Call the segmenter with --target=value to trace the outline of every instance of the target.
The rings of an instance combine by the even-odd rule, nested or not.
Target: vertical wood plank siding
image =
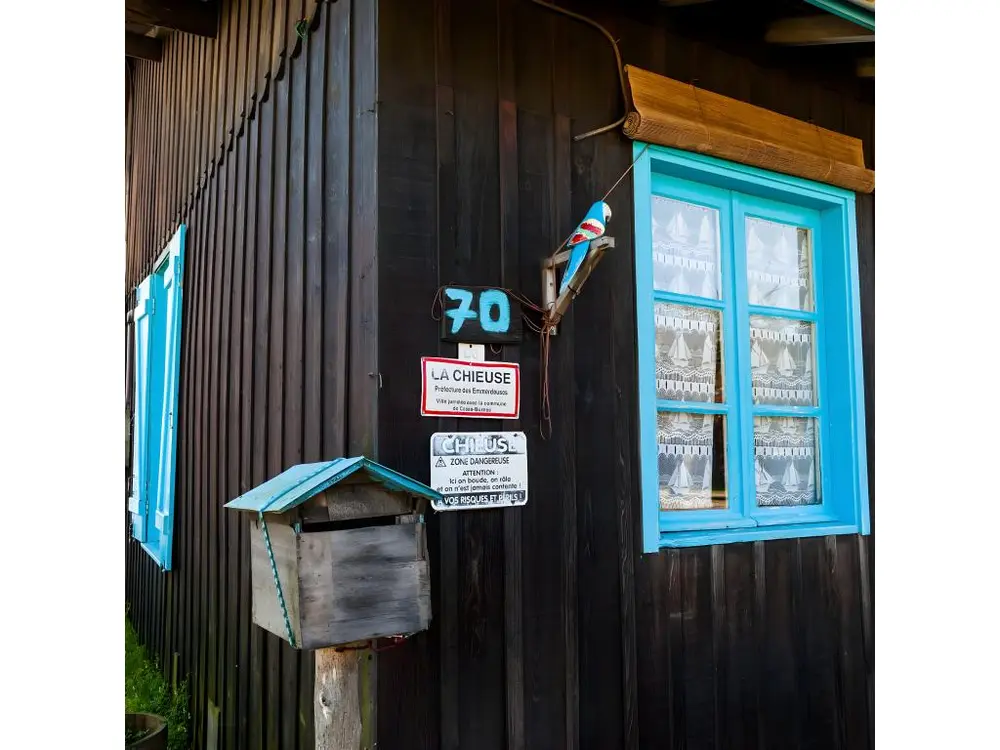
[[[161,63],[136,61],[127,75],[130,111],[126,302],[180,222],[189,226],[178,424],[177,494],[175,503],[174,570],[164,575],[126,531],[126,597],[130,617],[169,678],[176,662],[178,678],[190,680],[193,748],[205,748],[209,705],[219,710],[219,748],[312,748],[313,659],[251,624],[248,528],[221,505],[290,465],[341,456],[349,444],[370,454],[374,400],[372,378],[350,385],[349,331],[360,327],[347,291],[375,300],[372,258],[351,255],[351,247],[365,243],[374,257],[373,175],[370,158],[352,162],[374,138],[374,70],[361,70],[352,60],[374,57],[373,1],[234,0],[222,3],[220,28],[215,40],[175,33],[166,40]],[[347,186],[371,181],[366,205],[355,205],[365,194]],[[304,18],[308,25],[301,39],[295,25]],[[373,331],[375,321],[370,314],[363,324]]]
[[[550,368],[554,437],[540,440],[537,337],[488,357],[520,361],[524,383],[520,424],[529,436],[530,501],[524,509],[443,514],[429,518],[435,599],[433,627],[404,647],[378,655],[378,740],[387,749],[573,748],[604,750],[647,748],[861,748],[873,746],[871,538],[841,537],[740,544],[639,555],[639,477],[637,464],[631,179],[610,198],[617,248],[599,267],[553,339]],[[379,459],[426,482],[428,437],[436,430],[495,428],[498,423],[420,418],[418,357],[436,353],[453,356],[426,310],[439,284],[509,285],[537,301],[540,296],[539,263],[631,162],[631,143],[615,132],[573,144],[570,136],[614,121],[622,112],[612,51],[596,31],[524,1],[379,0],[379,361],[383,383],[379,412]],[[758,53],[673,29],[668,13],[630,12],[616,3],[564,2],[605,25],[620,44],[625,61],[863,139],[872,166],[874,103],[861,87],[826,71],[781,69]],[[867,415],[872,424],[873,198],[861,195],[858,207]]]
[[[554,437],[540,441],[539,354],[535,335],[490,357],[520,362],[524,384],[519,423],[420,418],[418,357],[455,352],[440,342],[429,303],[441,283],[500,284],[540,298],[539,262],[631,162],[631,143],[615,132],[574,144],[571,135],[613,122],[622,112],[613,56],[603,36],[524,0],[227,0],[215,40],[179,34],[166,39],[161,63],[136,61],[128,76],[129,172],[126,292],[129,296],[180,221],[189,226],[181,370],[173,572],[163,575],[135,542],[127,541],[126,595],[131,618],[167,673],[189,678],[195,749],[206,747],[209,707],[219,711],[219,748],[311,748],[313,659],[251,624],[248,530],[221,506],[293,463],[364,453],[426,482],[428,436],[439,429],[522,429],[529,434],[530,501],[526,508],[431,515],[427,521],[434,595],[432,629],[375,658],[377,748],[388,750],[835,748],[873,747],[873,538],[844,536],[640,553],[631,179],[610,197],[617,248],[601,264],[553,339],[550,369]],[[649,6],[567,0],[561,4],[595,18],[619,41],[626,62],[864,139],[867,164],[873,166],[874,102],[858,83],[806,65],[791,69],[760,45],[730,42],[673,23],[674,14]],[[873,421],[874,196],[860,196],[857,204],[868,425]]]

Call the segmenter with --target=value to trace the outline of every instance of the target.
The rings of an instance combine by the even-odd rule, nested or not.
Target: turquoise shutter
[[[181,334],[183,263],[185,244],[185,226],[181,225],[168,245],[165,259],[157,272],[162,275],[162,288],[158,295],[162,301],[162,318],[156,322],[163,330],[164,356],[155,364],[162,367],[162,385],[163,389],[162,408],[156,426],[159,431],[159,456],[155,498],[156,502],[154,521],[159,543],[159,561],[164,570],[171,569],[171,557],[176,455],[176,421],[178,401],[179,369]]]
[[[149,490],[148,444],[149,402],[149,384],[151,329],[155,301],[151,295],[151,278],[147,277],[136,289],[137,302],[133,315],[135,338],[135,382],[132,481],[132,490],[128,506],[132,516],[132,534],[137,540],[144,541],[146,537],[145,521],[147,513]]]

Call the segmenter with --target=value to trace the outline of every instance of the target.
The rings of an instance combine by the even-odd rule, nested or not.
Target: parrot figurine
[[[567,243],[567,247],[570,251],[570,257],[564,272],[559,292],[560,295],[565,291],[582,265],[590,246],[590,242],[604,235],[606,230],[606,224],[611,218],[611,210],[607,203],[600,201],[593,203],[584,219],[574,231]]]

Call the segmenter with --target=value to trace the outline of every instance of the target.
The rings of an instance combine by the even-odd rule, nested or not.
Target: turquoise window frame
[[[175,487],[176,451],[176,428],[183,293],[183,277],[186,225],[181,225],[155,262],[153,272],[136,287],[136,305],[133,311],[135,351],[133,359],[135,368],[134,403],[135,416],[132,440],[132,486],[128,504],[132,522],[132,535],[164,571],[172,568],[172,539]]]
[[[667,548],[837,534],[870,533],[861,342],[861,322],[854,193],[839,188],[724,161],[712,157],[636,142],[634,176],[635,263],[643,552]],[[659,472],[656,440],[657,416],[662,411],[722,414],[726,419],[726,471],[729,508],[722,510],[661,511],[659,507]],[[725,398],[723,403],[659,401],[656,393],[654,303],[659,301],[688,304],[721,311]],[[723,294],[720,301],[653,290],[651,205],[654,194],[719,210]],[[753,416],[808,416],[817,419],[820,505],[761,508],[756,506],[753,445]],[[812,234],[813,311],[809,312],[748,305],[744,221],[747,215],[809,228]],[[758,314],[813,322],[817,406],[808,407],[765,406],[752,404],[749,317]]]

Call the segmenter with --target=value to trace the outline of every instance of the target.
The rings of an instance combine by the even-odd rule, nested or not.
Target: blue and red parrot
[[[606,225],[611,217],[611,210],[607,203],[599,201],[592,205],[583,221],[580,223],[567,242],[567,247],[570,251],[570,257],[562,278],[559,294],[563,293],[570,284],[581,267],[590,247],[590,242],[603,236],[606,231]]]

